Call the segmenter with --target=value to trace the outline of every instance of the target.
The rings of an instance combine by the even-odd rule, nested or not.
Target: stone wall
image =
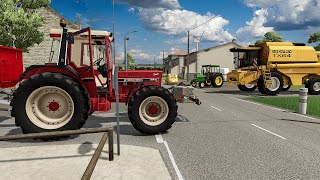
[[[51,8],[50,7],[46,7],[44,8],[40,8],[39,11],[40,14],[43,18],[43,23],[42,27],[39,28],[40,31],[44,33],[44,40],[40,44],[36,44],[32,47],[29,48],[29,52],[27,53],[23,53],[24,63],[24,67],[27,67],[34,64],[43,64],[49,61],[49,57],[51,49],[52,40],[50,37],[49,32],[50,34],[50,29],[60,29],[60,27],[59,23],[61,18],[64,18],[56,12]],[[55,41],[54,45],[54,49],[55,51],[53,61],[57,63],[57,58],[59,45],[58,41]],[[70,24],[69,27],[71,26],[74,28],[75,24]]]

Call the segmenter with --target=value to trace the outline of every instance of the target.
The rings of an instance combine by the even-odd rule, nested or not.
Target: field
[[[278,107],[291,110],[295,112],[298,112],[298,108],[299,98],[297,97],[250,97],[252,98],[247,98],[245,99],[249,100]],[[320,105],[319,107],[320,100],[320,96],[308,96],[307,107],[307,114],[309,115],[316,116],[320,117]]]

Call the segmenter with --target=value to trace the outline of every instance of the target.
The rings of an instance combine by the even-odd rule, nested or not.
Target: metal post
[[[120,123],[119,106],[119,100],[118,83],[118,65],[115,65],[114,68],[114,76],[113,74],[114,80],[114,88],[116,100],[116,108],[117,124],[117,151],[119,157],[120,155],[120,125],[119,121]]]
[[[186,63],[187,67],[187,82],[189,82],[189,60],[190,46],[190,31],[188,31],[188,45],[187,54],[188,52],[187,57]]]
[[[306,88],[301,88],[299,92],[299,112],[297,113],[302,114],[306,114],[307,108],[307,99],[308,89]]]
[[[129,38],[125,37],[124,40],[124,49],[125,63],[125,71],[129,70],[128,69],[128,65],[127,54],[127,39]]]

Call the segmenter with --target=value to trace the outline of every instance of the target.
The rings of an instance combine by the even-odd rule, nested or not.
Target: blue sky
[[[196,44],[194,42],[195,38],[202,38],[200,45],[200,49],[211,47],[223,43],[229,42],[235,38],[239,44],[246,45],[254,42],[259,39],[268,31],[276,31],[283,36],[286,41],[306,42],[310,34],[320,30],[320,0],[242,0],[131,0],[115,0],[116,24],[116,56],[120,62],[123,58],[123,40],[125,33],[133,31],[139,31],[129,35],[128,47],[134,58],[140,63],[147,63],[152,62],[155,58],[160,64],[162,56],[161,53],[164,49],[166,55],[178,49],[187,50],[187,31],[203,23],[203,25],[191,31],[191,43],[190,47],[191,51],[195,51]],[[52,0],[51,7],[70,21],[80,20],[83,26],[90,26],[94,29],[112,31],[112,0]],[[208,19],[212,19],[204,24]]]

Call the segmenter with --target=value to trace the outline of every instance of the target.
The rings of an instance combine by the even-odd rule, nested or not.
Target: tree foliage
[[[129,52],[127,53],[128,65],[128,69],[130,70],[134,70],[135,68],[135,62],[134,58],[133,58],[131,53]],[[125,66],[125,59],[123,63]]]
[[[1,0],[0,7],[0,44],[5,46],[21,48],[25,51],[28,51],[28,48],[33,46],[34,44],[38,44],[42,42],[43,38],[43,34],[38,29],[43,24],[43,19],[36,11],[38,8],[46,6],[52,1],[48,0]]]
[[[308,40],[308,43],[312,43],[319,42],[320,40],[320,32],[317,32],[311,35],[310,36]],[[317,51],[320,51],[320,44],[318,44],[318,45],[314,47]]]
[[[257,40],[255,44],[257,45],[265,42],[283,42],[283,37],[276,32],[272,31],[274,32],[268,32],[265,34],[263,39],[259,40]]]

